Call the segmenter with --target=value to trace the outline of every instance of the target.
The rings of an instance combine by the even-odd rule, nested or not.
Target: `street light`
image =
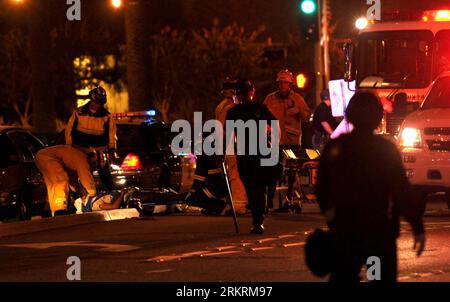
[[[122,5],[122,1],[120,0],[112,0],[111,3],[113,7],[117,9],[121,7]]]
[[[363,17],[356,19],[355,25],[357,29],[361,30],[365,29],[368,25],[368,23],[369,23],[367,18]]]
[[[24,2],[24,0],[10,0],[13,2],[17,4],[20,4]]]

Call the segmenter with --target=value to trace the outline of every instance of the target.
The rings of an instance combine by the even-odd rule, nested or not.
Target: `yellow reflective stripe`
[[[223,173],[222,172],[222,168],[218,168],[216,169],[212,169],[208,170],[208,175],[217,174]]]
[[[77,130],[78,130],[85,133],[95,135],[100,135],[104,134],[105,130],[105,124],[108,120],[108,117],[97,117],[78,115],[78,121]]]
[[[197,175],[195,175],[194,174],[193,179],[200,181],[206,181],[206,177],[201,176]]]
[[[203,191],[207,197],[213,199],[217,199],[217,197],[216,197],[206,188],[204,188]]]

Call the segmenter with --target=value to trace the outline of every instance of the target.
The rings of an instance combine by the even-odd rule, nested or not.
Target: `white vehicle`
[[[416,194],[423,207],[424,211],[428,194],[440,192],[446,193],[447,202],[450,209],[450,71],[438,77],[422,105],[417,111],[407,116],[402,126],[399,139],[403,161],[409,178],[415,189]]]
[[[450,10],[441,10],[437,11],[427,11],[406,21],[402,20],[397,20],[386,22],[387,17],[383,17],[381,22],[369,23],[360,33],[355,43],[346,45],[346,70],[345,81],[356,81],[356,90],[363,90],[372,92],[379,96],[383,103],[386,113],[382,129],[385,134],[397,135],[401,124],[406,116],[417,109],[423,101],[435,79],[444,71],[450,71]]]

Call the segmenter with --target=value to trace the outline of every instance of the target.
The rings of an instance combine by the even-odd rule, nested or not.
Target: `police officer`
[[[86,153],[68,145],[59,145],[43,149],[38,152],[35,159],[36,165],[43,175],[47,190],[50,207],[53,216],[63,215],[68,213],[69,190],[70,186],[74,190],[79,187],[77,183],[81,183],[82,195],[92,197],[96,196],[96,189],[94,180],[91,170],[95,166],[97,159],[96,155],[88,157]]]
[[[352,133],[344,135],[328,143],[321,157],[319,165],[317,189],[317,197],[322,212],[326,217],[329,226],[335,237],[335,262],[332,268],[330,281],[349,282],[358,282],[360,270],[367,262],[369,257],[375,256],[379,258],[381,266],[381,282],[395,282],[397,275],[396,239],[399,235],[399,217],[403,216],[410,224],[415,238],[414,245],[418,256],[423,252],[425,243],[424,228],[420,211],[413,201],[411,187],[402,164],[402,159],[396,146],[382,137],[374,135],[374,131],[380,123],[383,115],[383,108],[377,97],[371,93],[359,92],[352,97],[346,112],[347,118],[355,127]]]
[[[316,109],[315,108],[313,119],[313,128],[314,132],[313,134],[312,141],[314,149],[319,150],[321,153],[326,144],[329,140],[331,135],[338,125],[336,119],[332,116],[331,107],[331,103],[328,89],[321,91],[320,97],[322,101]]]
[[[90,102],[76,110],[72,115],[66,127],[65,132],[66,143],[86,152],[92,147],[101,152],[109,152],[110,157],[114,158],[118,157],[115,151],[117,138],[116,135],[116,125],[114,120],[104,106],[107,101],[106,91],[103,87],[99,86],[92,89],[89,93]],[[99,175],[103,183],[108,190],[113,190],[115,186],[112,180],[108,159],[98,167]]]
[[[249,144],[256,144],[260,141],[258,136],[260,132],[258,128],[258,135],[250,137],[247,133],[245,136],[246,155],[237,155],[237,164],[240,177],[244,185],[246,191],[250,209],[252,214],[252,221],[253,227],[250,232],[253,234],[263,234],[264,230],[263,222],[266,202],[265,197],[265,191],[271,172],[271,167],[261,166],[261,160],[262,156],[260,154],[254,155],[249,155]],[[260,104],[254,100],[255,88],[253,84],[247,80],[240,80],[237,89],[237,98],[240,103],[228,111],[227,116],[227,120],[234,121],[240,120],[245,122],[254,120],[259,128],[259,121],[267,121],[268,126],[276,118],[271,114],[266,105]]]

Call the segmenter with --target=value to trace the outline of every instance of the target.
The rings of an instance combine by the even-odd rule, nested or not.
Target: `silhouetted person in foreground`
[[[412,227],[414,238],[414,247],[419,257],[423,251],[425,244],[424,228],[420,212],[413,200],[411,188],[403,167],[401,157],[395,145],[374,133],[382,118],[383,109],[377,97],[370,93],[356,93],[350,102],[346,112],[347,118],[355,127],[352,133],[341,136],[327,145],[320,159],[317,189],[318,201],[322,212],[326,217],[330,231],[334,234],[335,246],[335,257],[330,280],[336,282],[360,282],[360,271],[370,256],[380,257],[382,282],[395,282],[397,277],[397,259],[396,240],[399,235],[399,216],[404,217]]]

